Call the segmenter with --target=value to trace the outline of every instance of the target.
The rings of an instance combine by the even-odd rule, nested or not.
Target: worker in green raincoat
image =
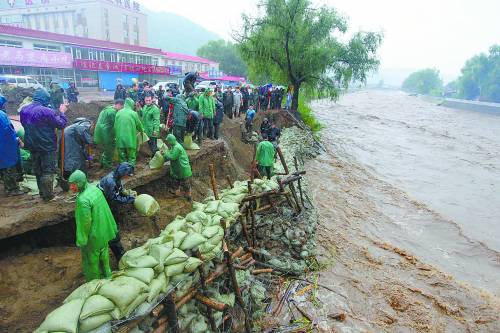
[[[172,90],[168,90],[165,99],[169,103],[173,104],[173,134],[176,138],[180,144],[184,144],[184,139],[187,117],[189,112],[188,107],[184,99],[180,93],[175,97],[173,97]]]
[[[190,93],[189,94],[186,98],[186,103],[188,107],[189,110],[199,111],[199,105],[198,98],[199,98],[196,92],[194,91]]]
[[[86,176],[82,171],[76,169],[71,175],[68,181],[73,192],[78,193],[76,200],[75,218],[76,222],[76,245],[81,249],[83,271],[87,281],[111,277],[111,271],[109,263],[109,251],[108,242],[114,239],[118,231],[116,223],[102,191],[95,186],[88,183]]]
[[[149,95],[145,97],[145,104],[141,110],[141,117],[145,130],[146,135],[148,135],[149,139],[148,143],[153,157],[158,150],[157,145],[157,140],[160,134],[160,110],[157,105],[153,103],[153,97]]]
[[[275,154],[275,149],[272,143],[266,137],[265,140],[259,143],[256,153],[256,159],[258,167],[259,172],[261,176],[265,176],[269,179],[271,178],[273,171],[274,160]]]
[[[139,118],[138,114],[134,111],[135,105],[134,101],[130,98],[127,98],[123,109],[118,112],[115,119],[115,127],[114,125],[115,133],[116,146],[119,155],[120,163],[127,162],[134,166],[136,165],[137,145],[138,147],[137,138],[137,132],[144,132],[144,128],[142,123]]]
[[[191,201],[191,189],[190,180],[192,173],[188,155],[182,145],[178,142],[173,134],[169,134],[166,139],[169,149],[164,155],[165,160],[170,161],[170,176],[175,180],[177,189],[175,194],[178,196],[184,195],[188,201]]]
[[[213,120],[215,113],[215,99],[213,96],[213,92],[209,87],[204,93],[200,95],[198,100],[199,102],[199,113],[203,116],[202,129],[203,136],[213,140],[214,138],[214,129]]]
[[[101,146],[102,154],[100,161],[102,168],[108,169],[112,167],[113,158],[115,149],[115,135],[114,128],[116,113],[124,107],[124,100],[119,99],[114,102],[114,105],[110,105],[104,108],[100,113],[94,131],[94,143]]]

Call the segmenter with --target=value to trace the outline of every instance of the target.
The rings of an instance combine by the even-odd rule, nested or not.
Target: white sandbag
[[[73,300],[78,299],[83,299],[84,301],[89,297],[97,293],[97,292],[102,285],[108,281],[109,280],[100,279],[96,279],[82,285],[77,288],[65,299],[63,303],[66,303]]]
[[[204,212],[200,211],[193,211],[186,215],[185,220],[194,223],[200,223],[205,224],[208,220],[207,216]]]
[[[120,263],[123,268],[153,268],[159,264],[159,263],[154,257],[147,255],[145,255],[140,257],[132,259],[125,260],[121,260]]]
[[[153,302],[164,289],[166,289],[166,284],[167,282],[165,274],[159,274],[159,276],[151,282],[150,286],[150,290],[148,294],[147,302]]]
[[[214,226],[209,226],[204,229],[202,233],[202,234],[205,238],[209,239],[222,232],[223,235],[224,231],[222,227],[216,225]]]
[[[203,244],[200,245],[198,249],[202,255],[209,252],[213,250],[216,246],[216,244],[213,244],[209,241],[208,241]]]
[[[206,206],[204,210],[205,213],[208,214],[213,214],[217,212],[220,201],[218,200],[212,200],[214,201],[207,202]]]
[[[160,244],[152,245],[150,249],[150,255],[155,258],[158,262],[159,263],[157,267],[161,272],[162,270],[163,272],[165,259],[173,252],[173,247],[173,243],[167,243],[172,245],[172,246],[171,246],[164,244]]]
[[[189,258],[188,257],[182,250],[175,248],[172,252],[165,260],[165,261],[164,265],[167,266],[180,263],[185,261]]]
[[[180,246],[180,249],[186,251],[184,250],[189,250],[194,249],[200,245],[200,244],[204,243],[208,240],[200,234],[195,232],[192,232],[187,235]]]
[[[190,273],[195,271],[203,262],[199,259],[194,257],[191,257],[186,260],[184,268],[184,273]]]
[[[140,194],[135,198],[134,205],[137,210],[141,215],[145,216],[150,217],[157,214],[159,212],[160,208],[160,207],[157,201],[151,196],[147,194]]]
[[[153,157],[149,162],[149,165],[150,169],[154,170],[155,169],[161,169],[163,166],[165,162],[165,159],[163,155],[160,151],[157,151]]]
[[[125,311],[124,315],[125,317],[129,317],[135,310],[135,309],[147,299],[148,295],[148,293],[144,293],[139,295],[138,296],[132,303],[130,303],[128,307]]]
[[[124,271],[124,275],[127,276],[135,278],[149,285],[153,279],[154,277],[154,270],[151,268],[128,268]]]
[[[137,279],[130,277],[125,276],[121,276],[104,285],[99,289],[99,294],[109,299],[119,308],[121,313],[124,315],[126,314],[127,308],[140,294],[149,290],[149,286],[145,284]]]
[[[99,327],[112,320],[112,318],[110,314],[103,314],[99,315],[93,316],[80,321],[79,326],[78,332],[81,333],[86,333],[91,331]]]
[[[192,207],[193,205],[193,211],[204,211],[204,210],[206,206],[206,204],[202,203],[201,203],[194,201]]]
[[[81,311],[79,319],[83,320],[89,317],[99,315],[106,314],[114,310],[115,306],[113,302],[106,298],[100,295],[91,295],[85,302]]]
[[[172,277],[180,274],[183,273],[186,261],[179,263],[167,266],[166,265],[165,271],[165,275],[168,277]]]
[[[187,233],[181,230],[179,230],[165,236],[165,240],[173,242],[173,247],[175,248],[179,248],[182,243],[182,242],[187,235]]]
[[[239,203],[227,203],[223,202],[219,204],[219,205],[217,213],[224,218],[229,218],[239,213]]]
[[[165,234],[169,234],[176,231],[181,230],[186,222],[186,219],[181,217],[182,216],[178,216],[166,226],[162,233]]]
[[[49,313],[42,324],[40,326],[34,333],[49,332],[56,332],[77,333],[79,317],[84,303],[84,299],[74,299],[76,300],[69,301],[58,308]]]

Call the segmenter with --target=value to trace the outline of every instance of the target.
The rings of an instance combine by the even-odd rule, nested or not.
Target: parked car
[[[195,85],[195,89],[198,90],[202,89],[203,88],[207,89],[208,88],[214,89],[217,85],[218,84],[214,81],[210,81],[206,80],[208,81],[202,81]]]
[[[169,88],[172,90],[174,96],[175,96],[180,93],[179,84],[176,82],[170,82],[162,81],[164,82],[159,82],[154,85],[153,88],[156,91],[160,90],[159,89],[160,84],[165,90]]]
[[[28,76],[5,75],[4,75],[0,75],[0,84],[3,84],[14,87],[29,88],[37,89],[38,88],[43,88],[43,85],[41,84],[36,80]]]

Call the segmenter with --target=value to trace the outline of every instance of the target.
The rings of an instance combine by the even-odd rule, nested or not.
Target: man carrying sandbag
[[[118,99],[114,101],[114,105],[110,105],[104,108],[100,113],[94,131],[94,143],[100,146],[103,152],[100,160],[101,168],[110,169],[112,165],[115,148],[115,133],[114,126],[116,113],[122,109],[124,105],[124,100]]]
[[[167,144],[170,148],[164,155],[165,160],[170,161],[170,174],[172,178],[176,181],[176,188],[177,186],[176,195],[179,196],[184,195],[187,200],[190,201],[192,200],[191,196],[191,192],[190,177],[192,176],[192,172],[188,156],[185,150],[182,145],[178,143],[174,135],[170,134],[167,137]]]
[[[273,164],[274,164],[275,149],[273,145],[266,136],[264,141],[260,142],[257,148],[256,155],[256,159],[258,167],[259,173],[263,176],[267,176],[268,179],[270,179],[272,175]]]
[[[104,196],[102,191],[95,186],[88,183],[86,176],[82,171],[76,170],[70,177],[68,181],[71,189],[74,193],[78,193],[76,201],[75,217],[76,223],[76,245],[81,249],[83,272],[87,281],[111,277],[111,271],[109,263],[109,249],[108,242],[116,238],[118,230],[113,216]]]
[[[138,114],[134,110],[135,104],[131,98],[127,98],[123,109],[116,114],[114,129],[115,129],[116,147],[118,150],[120,162],[128,162],[134,166],[136,165],[137,145],[138,147],[137,138],[137,132],[144,132],[144,128],[142,123],[139,118]]]
[[[134,171],[134,167],[130,163],[124,162],[119,165],[113,172],[111,172],[102,178],[97,186],[103,193],[115,219],[119,221],[121,216],[120,214],[119,207],[126,204],[131,204],[135,202],[135,197],[132,191],[128,191],[124,189],[121,180],[133,175]],[[109,245],[117,261],[119,261],[125,252],[120,240],[119,232],[117,232],[115,239],[110,241]]]

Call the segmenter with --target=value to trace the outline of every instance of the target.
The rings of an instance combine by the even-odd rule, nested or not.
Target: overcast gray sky
[[[491,45],[500,43],[500,0],[419,0],[415,1],[405,0],[314,0],[315,4],[326,4],[334,7],[350,18],[350,31],[365,30],[383,31],[385,35],[383,45],[380,51],[381,69],[416,69],[428,67],[437,67],[445,77],[457,76],[465,61],[478,52],[486,52]],[[149,9],[169,11],[186,17],[229,40],[231,31],[239,26],[241,12],[252,14],[255,10],[256,0],[221,0],[211,1],[189,0],[139,0]]]

